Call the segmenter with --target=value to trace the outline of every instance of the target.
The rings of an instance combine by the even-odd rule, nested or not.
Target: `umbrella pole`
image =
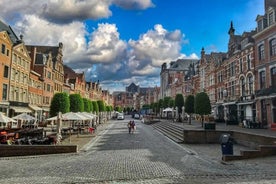
[[[69,136],[69,143],[71,143],[71,132],[72,122],[70,120],[71,127],[70,125]]]

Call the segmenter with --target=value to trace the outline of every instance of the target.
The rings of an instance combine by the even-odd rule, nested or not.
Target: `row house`
[[[167,96],[169,96],[173,98],[175,98],[176,94],[180,93],[186,96],[192,92],[192,84],[189,79],[193,76],[196,71],[194,69],[198,62],[198,60],[196,59],[180,59],[178,60],[170,63],[170,65],[168,68],[166,63],[163,64],[161,68],[160,79],[160,99],[162,99]]]
[[[91,84],[89,88],[90,94],[90,99],[92,99],[96,101],[99,100],[103,100],[102,95],[102,91],[99,81],[95,82],[90,82]]]
[[[253,36],[256,31],[245,32],[241,35],[235,35],[235,30],[232,21],[228,32],[229,36],[228,49],[228,53],[216,53],[206,54],[203,48],[201,52],[201,58],[199,66],[199,72],[198,76],[199,82],[199,91],[205,91],[209,96],[214,117],[218,121],[227,121],[228,124],[236,124],[240,123],[244,120],[252,121],[256,121],[256,107],[254,99],[255,89],[254,80],[254,41]]]
[[[102,100],[107,104],[105,105],[112,106],[113,104],[113,100],[112,96],[109,92],[108,90],[102,90]]]
[[[100,100],[104,100],[106,103],[107,98],[106,97],[106,101],[104,97],[106,96],[103,92],[100,87],[99,82],[95,83],[96,82],[88,82],[85,80],[85,76],[84,72],[80,73],[77,73],[69,67],[65,65],[64,66],[64,77],[65,83],[69,85],[71,89],[71,91],[69,94],[75,93],[79,94],[84,98],[86,98],[95,101]]]
[[[77,73],[72,69],[69,67],[65,65],[64,66],[64,79],[66,83],[69,83],[74,90],[74,93],[80,94],[83,97],[88,98],[87,94],[86,93],[86,84],[85,77],[84,73]]]
[[[136,94],[139,94],[137,93],[133,94],[132,92],[120,91],[115,91],[115,93],[114,91],[112,95],[113,97],[113,106],[116,107],[120,107],[124,109],[125,108],[129,108],[127,107],[132,108],[130,107],[139,108],[135,106],[135,101],[137,98]]]
[[[66,92],[69,94],[78,93],[83,97],[88,98],[92,95],[94,100],[109,99],[108,95],[102,93],[99,83],[91,85],[91,91],[87,91],[84,73],[79,74],[75,73],[75,77],[65,79],[65,71],[63,63],[63,44],[59,42],[58,46],[48,46],[26,45],[25,44],[21,35],[19,39],[10,26],[7,25],[0,21],[0,45],[1,49],[0,58],[0,70],[0,111],[11,117],[24,112],[29,113],[37,117],[38,121],[43,121],[49,116],[50,104],[55,93]]]
[[[2,28],[4,24],[0,21],[0,46],[1,50],[0,55],[0,112],[3,112],[4,114],[8,114],[9,104],[8,95],[9,83],[10,69],[11,61],[12,53],[11,55],[13,44],[13,40],[9,37],[10,32]]]
[[[224,61],[226,57],[226,53],[216,53],[212,52],[211,54],[205,54],[205,52],[204,48],[202,48],[201,53],[201,58],[198,66],[198,72],[192,77],[192,81],[193,87],[195,92],[193,93],[194,95],[198,92],[206,92],[209,96],[210,102],[215,115],[216,119],[224,119],[223,110],[224,109],[222,104],[224,103],[223,95],[223,91],[226,90],[225,87],[224,78],[225,74],[224,67]]]
[[[42,117],[40,118],[43,122],[44,119],[49,117],[49,113],[51,101],[55,93],[62,92],[63,90],[64,78],[63,73],[62,48],[63,47],[62,43],[59,43],[59,46],[55,47],[56,46],[44,46],[28,45],[26,46],[28,50],[31,57],[31,64],[30,66],[31,70],[41,75],[39,79],[42,81],[41,85],[33,86],[39,89],[36,94],[38,96],[41,88],[43,96],[42,94],[41,104],[35,104],[38,106],[37,111],[42,111]],[[37,113],[39,112],[34,112]]]
[[[29,93],[29,107],[34,111],[34,115],[41,123],[43,116],[42,106],[43,94],[43,90],[42,85],[43,87],[43,82],[41,78],[41,75],[33,70],[30,71],[29,85],[28,83]]]
[[[28,85],[30,71],[30,67],[31,59],[28,53],[28,51],[23,41],[23,36],[20,36],[20,40],[16,40],[18,41],[13,45],[12,54],[11,68],[10,75],[9,101],[10,102],[9,106],[10,110],[9,112],[9,116],[14,116],[20,113],[27,112],[25,113],[30,113],[32,112],[28,107],[29,100],[28,96],[29,92]]]
[[[256,108],[257,120],[261,122],[265,125],[269,127],[275,128],[276,118],[276,2],[265,0],[265,15],[258,15],[256,19],[257,25],[257,33],[253,37],[255,41],[255,54],[256,82]]]
[[[153,102],[155,103],[159,101],[160,98],[161,100],[160,95],[160,87],[156,86],[155,86],[153,90]]]

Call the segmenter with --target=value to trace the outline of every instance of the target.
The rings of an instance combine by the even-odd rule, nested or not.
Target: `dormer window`
[[[257,22],[258,30],[259,31],[261,31],[263,28],[262,24],[262,20],[260,20]]]
[[[274,12],[270,12],[268,16],[268,20],[269,26],[273,24],[274,22]]]

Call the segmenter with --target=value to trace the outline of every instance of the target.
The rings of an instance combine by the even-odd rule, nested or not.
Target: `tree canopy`
[[[210,100],[208,96],[205,92],[199,92],[201,93],[197,93],[195,99],[195,112],[200,115],[206,115],[211,114],[211,107]]]
[[[50,109],[50,116],[52,117],[57,115],[59,113],[57,112],[65,113],[70,111],[70,102],[68,94],[64,93],[56,93],[53,98],[51,102]]]
[[[185,112],[189,114],[191,114],[195,112],[194,109],[194,96],[192,95],[188,95],[185,102],[184,106],[185,108]]]
[[[96,101],[92,101],[93,107],[93,112],[98,113],[99,111],[98,103]]]
[[[175,98],[175,106],[178,107],[178,113],[182,114],[180,113],[182,113],[182,108],[184,105],[184,98],[182,94],[177,94]]]
[[[69,96],[70,100],[70,111],[73,112],[83,112],[84,110],[84,104],[83,99],[80,94],[72,94]]]
[[[104,112],[105,110],[105,105],[103,101],[102,100],[98,100],[97,103],[98,103],[99,111],[100,112]]]

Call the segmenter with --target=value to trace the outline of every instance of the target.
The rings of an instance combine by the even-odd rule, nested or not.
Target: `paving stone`
[[[68,154],[25,157],[13,157],[0,159],[1,167],[0,183],[87,183],[123,183],[127,184],[132,183],[143,183],[147,184],[164,183],[218,183],[226,183],[233,184],[240,183],[245,184],[276,183],[276,174],[273,172],[276,161],[276,157],[257,159],[242,161],[236,161],[229,163],[222,163],[219,155],[220,147],[217,145],[208,146],[196,145],[180,145],[175,143],[161,134],[150,126],[143,124],[136,120],[137,131],[133,134],[128,134],[126,126],[128,119],[121,121],[111,121],[99,130],[96,136],[77,154]]]

